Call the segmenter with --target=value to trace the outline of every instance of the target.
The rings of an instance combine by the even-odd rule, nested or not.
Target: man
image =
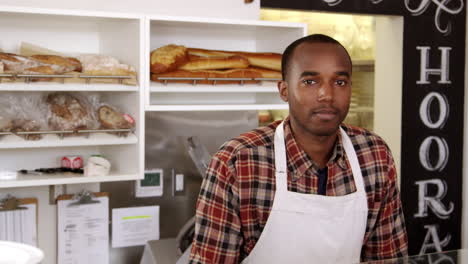
[[[317,34],[298,39],[285,49],[282,60],[283,80],[277,84],[281,98],[289,104],[290,116],[282,122],[277,122],[241,135],[225,143],[213,157],[202,185],[197,205],[196,228],[190,258],[191,263],[356,263],[362,261],[401,257],[407,254],[407,239],[398,188],[396,171],[391,153],[384,141],[376,135],[363,129],[342,124],[350,107],[352,64],[349,54],[342,45],[330,37]]]

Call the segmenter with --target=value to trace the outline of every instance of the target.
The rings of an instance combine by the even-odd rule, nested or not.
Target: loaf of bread
[[[94,117],[93,112],[84,98],[79,98],[77,96],[66,93],[53,93],[48,95],[46,101],[49,108],[48,119],[49,127],[54,130],[68,130],[89,129],[93,129]]]
[[[250,65],[252,66],[274,70],[281,71],[281,59],[282,55],[277,53],[260,53],[250,52],[230,51],[212,50],[192,48],[187,49],[189,55],[199,56],[207,58],[220,57],[237,56],[241,56],[247,59]]]
[[[187,51],[186,47],[177,45],[170,44],[170,45],[163,46],[151,52],[150,65],[150,71],[153,73],[162,73],[175,70],[181,65],[188,61]]]
[[[160,77],[172,77],[195,78],[251,78],[249,79],[258,78],[266,78],[281,79],[281,73],[274,71],[257,68],[249,68],[245,69],[216,70],[202,70],[196,71],[178,70],[170,72],[159,74],[151,74],[151,80],[159,82],[163,82],[165,81],[157,79]],[[168,82],[187,83],[191,83],[194,81],[186,80],[171,80]],[[201,80],[196,83],[205,84],[211,84],[214,82],[211,80]],[[228,83],[239,83],[239,81],[219,81],[218,79],[217,83],[225,84]],[[254,83],[258,82],[253,80],[251,81],[245,81],[245,83]]]
[[[282,56],[281,54],[273,53],[240,53],[239,55],[244,57],[247,59],[251,66],[253,66],[268,69],[277,71],[281,71],[281,60]]]
[[[228,57],[222,57],[204,58],[194,59],[189,61],[177,69],[183,70],[187,70],[191,71],[198,70],[212,70],[227,69],[234,68],[238,69],[247,68],[249,64],[248,60],[243,57],[239,56],[232,56]]]
[[[4,66],[4,71],[6,72],[18,74],[62,74],[67,72],[76,71],[81,71],[81,65],[79,61],[73,58],[70,58],[53,55],[34,55],[30,57],[22,56],[14,54],[8,53],[0,53],[0,61]]]
[[[83,74],[87,75],[104,76],[129,76],[136,75],[135,69],[129,65],[121,64],[117,59],[110,56],[91,54],[87,54],[78,56],[77,59],[81,62]]]
[[[40,65],[42,66],[38,66],[24,69],[22,73],[23,74],[56,74],[56,73],[52,68],[51,66],[47,65]]]
[[[80,72],[82,71],[82,66],[79,60],[76,59],[71,57],[65,57],[54,55],[33,55],[29,58],[31,58],[42,63],[51,67],[54,72],[58,72],[62,73],[75,71]]]
[[[33,67],[24,69],[22,73],[23,74],[28,74],[35,75],[42,74],[47,75],[60,74],[53,70],[51,66],[47,65],[48,66],[43,65],[41,66]],[[51,81],[52,79],[53,78],[45,77],[40,78],[34,77],[36,78],[31,78],[30,80],[35,82],[40,81]]]
[[[0,115],[0,132],[7,132],[11,130],[13,126],[12,121],[12,120],[6,117]]]
[[[10,53],[0,53],[0,60],[4,65],[4,71],[10,73],[23,73],[25,69],[30,68],[41,66],[41,63],[30,58]]]
[[[4,73],[4,63],[0,61],[0,74]]]
[[[109,129],[129,129],[133,127],[135,123],[131,121],[134,120],[130,118],[123,114],[111,107],[106,105],[103,106],[101,106],[98,110],[98,119],[100,123],[102,128]]]
[[[13,120],[12,125],[11,132],[15,133],[18,132],[31,132],[40,131],[41,127],[39,123],[37,121],[28,119],[17,119]],[[31,134],[29,135],[19,135],[22,137],[28,140],[38,140],[42,138],[42,134]]]
[[[172,45],[166,45],[152,52],[151,57],[151,80],[160,82],[159,77],[209,78],[264,78],[281,79],[281,54],[273,53],[263,53],[232,51],[202,49],[196,48],[186,48],[182,46]],[[191,80],[170,80],[170,82],[174,82],[191,83]],[[237,83],[240,81],[224,81],[216,80],[217,83]],[[205,80],[201,80],[196,83],[213,83],[213,81]],[[256,82],[252,80],[246,82]]]
[[[224,57],[233,56],[237,54],[238,53],[230,51],[212,50],[207,49],[191,48],[187,48],[187,51],[189,55],[193,55],[201,57],[209,58],[210,57]]]

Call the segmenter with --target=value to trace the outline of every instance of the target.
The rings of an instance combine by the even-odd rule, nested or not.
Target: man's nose
[[[322,84],[318,90],[318,98],[317,96],[318,101],[332,101],[333,99],[334,93],[332,85],[328,84],[329,83],[324,83],[323,86]]]

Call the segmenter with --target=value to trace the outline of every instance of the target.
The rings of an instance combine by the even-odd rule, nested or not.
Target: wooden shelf
[[[43,138],[39,140],[26,140],[15,135],[0,136],[0,149],[36,148],[57,147],[91,146],[113,145],[134,144],[138,142],[136,135],[130,134],[125,137],[119,137],[115,135],[106,133],[93,133],[87,138],[83,136],[68,136],[61,139],[56,135],[49,134],[43,136]]]
[[[139,87],[135,86],[131,86],[118,84],[72,84],[50,83],[45,82],[31,83],[5,83],[0,82],[0,91],[92,91],[124,92],[135,92],[139,90]]]
[[[68,184],[74,184],[93,183],[104,182],[127,181],[142,179],[142,177],[138,174],[120,174],[116,173],[105,176],[86,177],[81,175],[76,177],[76,174],[69,173],[67,174],[41,175],[21,175],[16,178],[18,179],[10,180],[0,180],[0,188],[28,187],[35,186],[55,185]]]

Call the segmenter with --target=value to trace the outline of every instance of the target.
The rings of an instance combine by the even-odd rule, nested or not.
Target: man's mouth
[[[323,109],[318,109],[312,112],[318,118],[324,121],[329,121],[335,119],[338,113],[335,109],[329,108],[321,108]]]

